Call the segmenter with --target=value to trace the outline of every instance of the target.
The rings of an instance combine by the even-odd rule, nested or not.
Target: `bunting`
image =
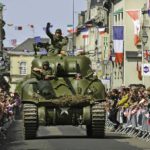
[[[10,23],[8,24],[7,25],[7,26],[12,27],[14,25]]]
[[[67,25],[67,32],[72,33],[73,31],[73,25]]]
[[[21,26],[15,26],[15,30],[23,30],[23,27]]]
[[[28,24],[28,25],[32,30],[34,27],[34,25],[32,24]]]
[[[12,46],[16,47],[17,45],[17,40],[15,39],[11,39],[11,41],[10,41]]]
[[[138,44],[140,41],[139,32],[140,34],[140,11],[138,10],[128,10],[127,12],[130,17],[132,18],[134,25],[134,45],[138,45]]]

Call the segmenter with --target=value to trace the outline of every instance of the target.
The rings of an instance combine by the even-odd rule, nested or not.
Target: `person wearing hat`
[[[42,68],[35,68],[37,67],[33,68],[33,71],[39,72],[39,74],[40,74],[42,79],[46,80],[54,78],[53,71],[52,73],[52,68],[50,66],[48,61],[44,61],[42,64]]]
[[[61,29],[56,29],[55,34],[52,34],[50,31],[51,24],[49,23],[47,23],[46,28],[46,32],[47,36],[51,39],[51,46],[49,48],[49,53],[60,54],[61,54],[61,51],[64,46],[67,45],[68,41],[65,37],[62,36],[62,32]]]

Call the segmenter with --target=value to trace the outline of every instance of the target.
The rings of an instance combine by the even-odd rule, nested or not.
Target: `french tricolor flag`
[[[87,38],[88,38],[89,32],[88,28],[85,28],[81,30],[81,34],[84,39]]]
[[[114,47],[115,57],[115,61],[116,63],[120,63],[120,65],[123,61],[123,41],[124,37],[123,39],[124,35],[124,27],[122,26],[113,26],[113,39]]]

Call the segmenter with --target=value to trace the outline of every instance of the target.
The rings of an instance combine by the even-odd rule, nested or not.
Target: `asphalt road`
[[[61,126],[53,127],[40,127],[38,131],[38,135],[37,139],[33,140],[24,140],[23,138],[22,123],[23,125],[22,120],[16,120],[11,126],[8,133],[7,138],[5,141],[1,141],[0,146],[0,150],[150,150],[150,141],[149,143],[135,138],[131,138],[117,134],[111,133],[106,133],[106,137],[103,139],[97,139],[87,138],[85,135],[85,129],[80,127],[65,126],[65,127]]]

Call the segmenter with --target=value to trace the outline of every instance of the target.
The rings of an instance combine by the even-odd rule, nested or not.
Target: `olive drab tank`
[[[36,138],[36,134],[39,126],[67,125],[74,125],[72,126],[84,125],[86,126],[87,136],[92,137],[101,137],[101,138],[105,136],[105,111],[104,107],[105,95],[105,89],[102,83],[94,74],[91,68],[91,62],[89,58],[83,55],[79,56],[42,56],[37,55],[32,62],[31,74],[30,78],[27,79],[22,82],[20,88],[20,94],[22,99],[23,107],[24,133],[25,139],[32,139]],[[52,76],[48,79],[44,79],[40,70],[42,70],[44,62],[48,62],[50,68],[52,72]],[[35,72],[35,68],[39,68]]]

